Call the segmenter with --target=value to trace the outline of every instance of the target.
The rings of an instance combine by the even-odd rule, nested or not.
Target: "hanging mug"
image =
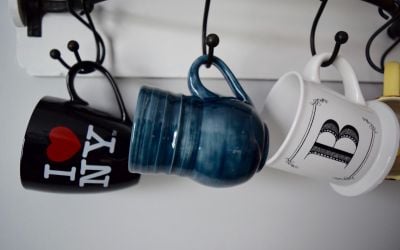
[[[139,94],[135,115],[129,159],[129,170],[133,173],[161,173],[187,176],[202,184],[219,187],[236,185],[246,181],[264,165],[268,150],[268,130],[256,112],[251,101],[233,74],[223,61],[215,57],[213,63],[224,76],[236,97],[222,97],[206,89],[201,82],[199,75],[199,68],[207,63],[207,56],[202,56],[192,64],[189,74],[189,86],[192,96],[186,96],[165,91],[146,87],[142,88]]]
[[[25,136],[20,166],[21,182],[25,188],[49,191],[70,192],[103,191],[135,184],[139,181],[140,175],[128,173],[128,157],[132,123],[129,118],[118,88],[109,72],[98,64],[88,61],[84,61],[73,66],[70,70],[67,77],[67,86],[71,100],[66,100],[54,97],[43,97],[34,110],[29,122]],[[90,107],[87,102],[79,97],[74,86],[74,79],[79,72],[88,69],[97,70],[107,77],[114,91],[121,114],[120,118],[113,117],[106,113]]]
[[[388,106],[376,100],[365,102],[355,74],[349,63],[339,55],[332,64],[342,76],[345,94],[344,96],[326,87],[321,83],[319,71],[323,62],[330,58],[330,54],[324,53],[313,57],[305,67],[304,73],[290,72],[280,78],[268,95],[261,115],[267,121],[272,132],[270,140],[271,150],[271,157],[266,161],[267,166],[329,182],[335,191],[346,196],[356,196],[371,190],[382,182],[393,164],[397,151],[399,136],[399,125],[396,117]]]

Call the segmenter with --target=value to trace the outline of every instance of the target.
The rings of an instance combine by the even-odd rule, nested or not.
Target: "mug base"
[[[396,158],[399,142],[399,126],[397,118],[395,115],[387,105],[379,101],[374,100],[366,103],[368,107],[375,111],[380,121],[382,129],[382,141],[387,143],[382,143],[374,163],[367,173],[358,181],[350,185],[342,185],[334,183],[330,183],[330,186],[338,193],[344,196],[353,197],[369,192],[382,182],[390,171]]]

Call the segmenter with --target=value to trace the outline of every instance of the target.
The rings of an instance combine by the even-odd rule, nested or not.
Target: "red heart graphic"
[[[81,144],[78,138],[73,131],[68,128],[64,127],[55,127],[50,131],[49,138],[51,143],[47,149],[47,153],[48,159],[54,162],[63,162],[72,158],[81,148]]]

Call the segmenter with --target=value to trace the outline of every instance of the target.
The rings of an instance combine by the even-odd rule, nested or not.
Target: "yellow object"
[[[387,104],[395,113],[400,123],[400,63],[392,61],[385,64],[384,71],[384,77],[383,96],[379,100]],[[400,181],[400,149],[397,155],[396,160],[391,170],[386,179],[392,180],[396,180]]]
[[[384,79],[383,96],[386,97],[400,97],[400,63],[392,61],[387,63],[386,62],[384,69]]]

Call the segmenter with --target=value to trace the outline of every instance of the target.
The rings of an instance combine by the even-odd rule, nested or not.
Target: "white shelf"
[[[103,34],[108,47],[106,66],[111,69],[116,76],[125,77],[186,77],[190,64],[201,54],[201,27],[204,1],[165,0],[118,0],[101,3],[95,6],[94,19],[98,28]],[[216,55],[223,59],[239,78],[254,79],[276,79],[289,70],[300,70],[310,57],[309,36],[311,24],[321,1],[311,0],[276,0],[262,1],[218,0],[211,3],[208,32],[219,34],[221,41],[216,50]],[[330,0],[317,28],[316,48],[320,52],[331,51],[334,45],[333,37],[338,30],[346,30],[351,38],[343,47],[341,52],[352,64],[361,81],[381,81],[382,75],[372,70],[365,59],[365,44],[373,32],[386,21],[379,16],[375,7],[359,0]],[[56,62],[49,58],[48,53],[51,48],[62,49],[63,55],[70,64],[75,60],[72,54],[66,50],[66,43],[71,39],[77,39],[81,44],[82,58],[93,58],[95,50],[92,34],[69,14],[47,14],[43,21],[43,38],[27,38],[25,28],[17,28],[17,53],[20,64],[29,74],[37,76],[61,76],[67,71]],[[372,47],[372,56],[376,61],[392,41],[383,34]],[[322,75],[329,80],[338,80],[340,76],[333,70],[329,69]],[[215,70],[207,70],[202,74],[209,77],[221,77]]]

